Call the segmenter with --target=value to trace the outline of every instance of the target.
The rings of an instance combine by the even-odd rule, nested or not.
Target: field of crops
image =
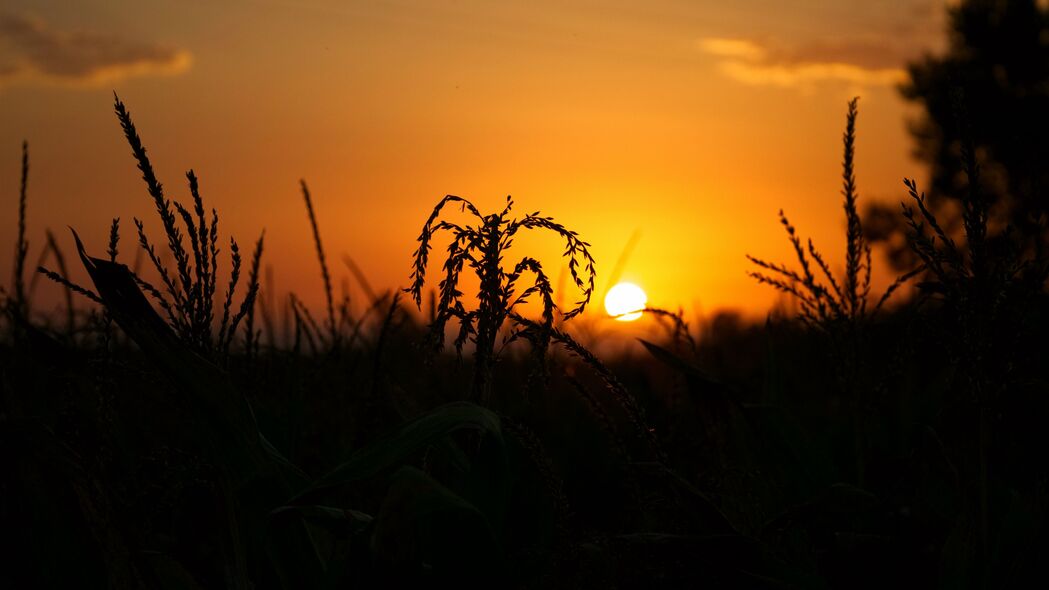
[[[207,209],[193,172],[186,173],[192,203],[171,201],[157,177],[127,108],[117,99],[115,112],[166,233],[156,236],[114,218],[108,249],[81,244],[64,255],[53,235],[31,253],[24,223],[32,205],[28,149],[23,160],[15,277],[4,289],[0,377],[0,587],[224,588],[433,587],[536,588],[766,588],[1005,587],[1036,578],[1048,559],[1049,474],[1043,452],[1049,410],[1045,228],[1026,241],[990,223],[992,204],[980,195],[976,153],[961,150],[970,186],[956,229],[937,219],[914,180],[902,209],[915,266],[884,294],[871,290],[872,253],[858,212],[854,172],[856,102],[849,103],[843,147],[843,198],[847,247],[844,257],[813,248],[781,213],[793,263],[750,258],[754,279],[784,292],[795,307],[754,326],[725,313],[700,322],[660,308],[646,310],[656,327],[637,354],[601,355],[601,334],[584,328],[596,301],[595,266],[584,237],[555,221],[557,212],[479,211],[466,199],[449,195],[418,217],[422,228],[406,292],[376,292],[359,276],[369,300],[356,311],[335,293],[308,186],[301,186],[314,237],[326,307],[313,311],[294,298],[277,305],[263,281],[264,235],[243,250],[219,229],[220,213]],[[542,233],[564,245],[569,280],[553,281],[539,259],[504,256],[516,234]],[[55,280],[66,289],[66,313],[55,316],[36,313],[31,292],[37,280]],[[76,285],[68,277],[73,266],[86,268],[91,282]],[[480,287],[463,293],[467,276]]]

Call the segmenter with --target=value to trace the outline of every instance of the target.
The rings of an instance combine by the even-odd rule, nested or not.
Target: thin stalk
[[[19,199],[18,220],[18,230],[16,248],[14,277],[15,289],[15,312],[24,318],[28,314],[24,280],[25,268],[25,262],[28,252],[28,243],[25,238],[26,228],[27,185],[29,166],[28,143],[23,140],[22,147],[21,175]]]
[[[327,307],[330,344],[332,348],[336,347],[338,340],[338,333],[335,317],[333,293],[331,278],[327,264],[322,242],[309,190],[305,180],[299,180],[313,234],[317,255],[320,265],[325,291]]]

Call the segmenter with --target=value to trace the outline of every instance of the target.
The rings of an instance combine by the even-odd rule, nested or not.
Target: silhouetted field
[[[974,188],[962,201],[961,232],[947,233],[913,180],[901,214],[917,264],[885,296],[870,292],[871,251],[859,217],[852,164],[857,103],[850,103],[844,142],[843,190],[847,237],[844,268],[803,240],[783,215],[794,266],[753,258],[756,279],[794,297],[799,312],[752,325],[724,313],[691,328],[677,313],[649,310],[667,329],[642,342],[644,354],[599,359],[600,336],[581,339],[577,317],[594,295],[594,264],[583,237],[540,213],[482,212],[460,197],[445,197],[424,221],[408,293],[375,293],[356,316],[335,295],[307,185],[301,187],[314,234],[327,306],[316,317],[293,297],[282,315],[259,282],[265,242],[259,237],[249,258],[222,233],[188,172],[193,203],[183,206],[166,198],[127,110],[117,101],[116,112],[166,232],[159,241],[114,221],[107,253],[83,247],[68,258],[47,238],[57,270],[39,270],[68,289],[67,315],[36,316],[27,294],[25,214],[28,156],[23,166],[15,279],[4,293],[5,324],[0,362],[0,530],[5,558],[0,577],[3,587],[226,588],[424,587],[547,588],[964,588],[1016,586],[1040,576],[1049,554],[1045,523],[1049,500],[1045,426],[1049,413],[1045,225],[1033,241],[989,225],[989,203]],[[517,232],[544,232],[565,244],[571,291],[558,294],[539,260],[503,256]],[[972,187],[980,171],[973,149],[960,156]],[[86,267],[91,284],[71,284],[67,264]],[[478,277],[477,297],[459,292],[462,273]],[[126,265],[142,249],[153,279]],[[918,285],[912,295],[887,297],[908,280]],[[443,217],[445,206],[460,208],[467,222]]]

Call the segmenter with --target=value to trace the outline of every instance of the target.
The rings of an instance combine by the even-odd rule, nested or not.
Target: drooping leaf
[[[868,512],[880,504],[878,498],[872,493],[847,483],[836,483],[820,491],[811,498],[782,512],[766,524],[766,528],[784,528],[797,525],[806,528],[814,528],[842,522],[848,517]]]
[[[688,381],[690,388],[693,392],[705,394],[714,394],[725,398],[727,392],[725,386],[712,378],[692,363],[665,348],[638,337],[638,340],[654,358],[671,368],[683,374]]]
[[[179,561],[169,554],[151,551],[142,553],[142,561],[152,570],[153,578],[152,583],[156,583],[159,590],[201,590],[202,587],[193,576]]]
[[[454,580],[471,588],[486,582],[495,588],[504,568],[501,545],[488,520],[478,508],[415,467],[405,466],[393,474],[389,491],[375,522],[372,544],[377,559],[389,566],[408,572],[423,572],[437,580]]]
[[[252,408],[246,398],[236,389],[227,373],[180,342],[175,333],[154,310],[125,265],[88,256],[80,237],[73,231],[78,253],[109,313],[121,328],[167,376],[180,392],[189,398],[223,462],[223,466],[236,481],[275,476],[286,495],[305,481],[306,477],[265,440],[258,428]]]
[[[452,433],[464,430],[476,431],[481,435],[482,443],[493,445],[500,451],[505,445],[498,416],[489,410],[468,402],[454,402],[439,407],[402,425],[397,431],[379,439],[354,453],[349,459],[305,488],[294,500],[296,504],[304,502],[331,488],[360,481],[403,464],[428,446],[442,441]],[[508,470],[505,460],[505,452],[496,453],[493,466],[501,471]]]
[[[356,534],[364,532],[373,523],[373,518],[369,515],[360,511],[321,505],[300,505],[298,506],[285,506],[275,510],[270,514],[277,516],[292,513],[299,515],[304,521],[330,529],[334,532]]]
[[[738,535],[739,531],[731,522],[709,496],[703,492],[682,476],[665,465],[659,464],[652,464],[653,475],[661,477],[677,495],[681,506],[688,516],[704,531],[712,534],[725,535]]]
[[[813,445],[803,429],[793,417],[780,406],[771,404],[755,404],[743,403],[742,407],[747,421],[754,436],[761,440],[765,455],[772,464],[779,466],[784,474],[789,476],[795,492],[802,497],[809,497],[822,486],[829,485],[831,469],[827,457]]]

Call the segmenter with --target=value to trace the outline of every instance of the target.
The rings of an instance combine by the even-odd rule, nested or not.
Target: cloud
[[[192,57],[186,51],[151,43],[128,40],[115,35],[81,31],[62,31],[51,28],[43,21],[33,18],[9,14],[0,14],[0,87],[20,83],[55,83],[79,86],[95,86],[137,76],[177,74],[188,69]]]
[[[818,41],[789,45],[738,38],[706,38],[699,41],[699,49],[719,60],[718,67],[727,76],[746,84],[786,87],[806,87],[823,82],[842,82],[863,86],[884,86],[897,84],[906,79],[905,65],[908,56],[900,52],[897,45],[879,41]]]

